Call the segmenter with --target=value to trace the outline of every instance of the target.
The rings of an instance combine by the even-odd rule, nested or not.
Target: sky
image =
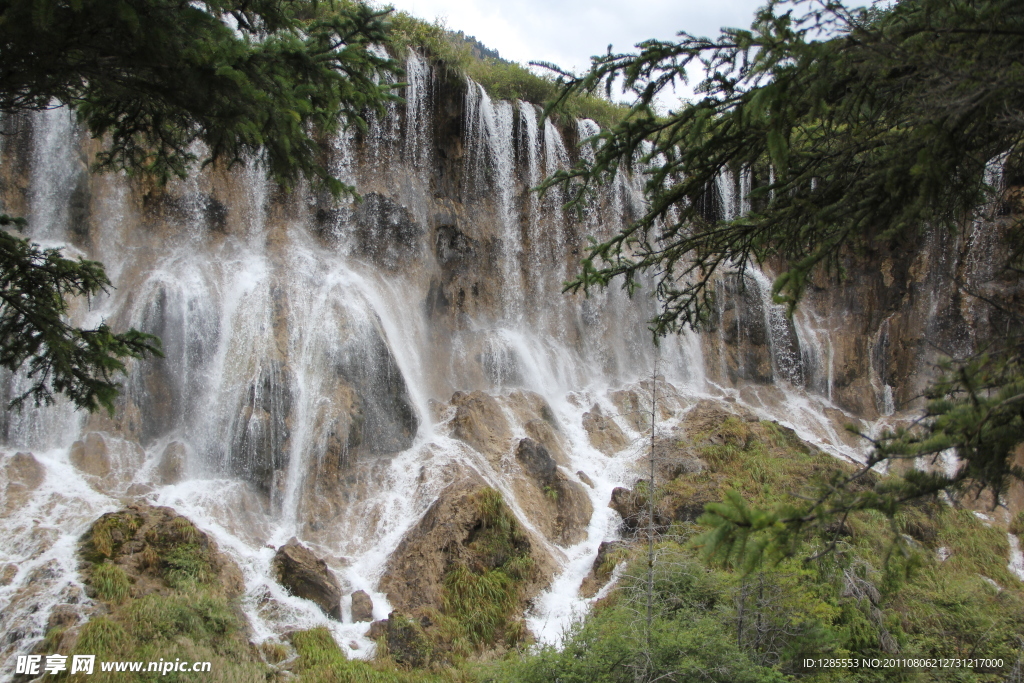
[[[448,28],[474,36],[488,47],[498,50],[503,58],[525,64],[531,61],[551,62],[565,69],[581,72],[589,67],[591,55],[605,53],[610,42],[617,51],[628,51],[637,43],[651,38],[672,39],[678,31],[684,30],[692,34],[715,37],[722,26],[749,27],[756,10],[765,0],[391,0],[380,4],[390,4],[417,17],[431,21],[441,18]]]

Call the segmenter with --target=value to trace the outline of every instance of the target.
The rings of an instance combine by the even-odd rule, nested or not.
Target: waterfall
[[[566,194],[556,186],[542,196],[530,189],[595,150],[565,143],[600,133],[594,121],[542,122],[533,103],[495,100],[472,81],[462,89],[441,83],[424,57],[408,55],[404,104],[371,117],[367,131],[343,130],[324,144],[331,170],[362,197],[335,199],[302,187],[287,197],[269,182],[259,158],[233,169],[209,168],[144,197],[124,174],[88,175],[82,133],[67,110],[54,109],[31,116],[26,198],[31,239],[101,260],[115,281],[111,294],[73,306],[74,324],[132,327],[161,336],[165,358],[131,362],[115,417],[77,413],[66,402],[4,415],[0,496],[16,452],[30,453],[46,476],[27,502],[0,497],[6,533],[0,544],[0,565],[17,564],[17,573],[0,591],[0,632],[21,636],[0,645],[0,660],[38,644],[54,604],[87,604],[75,554],[79,538],[97,516],[137,499],[171,507],[195,521],[242,570],[246,585],[242,606],[257,641],[279,638],[289,631],[323,624],[364,658],[375,651],[364,623],[328,619],[313,603],[290,595],[272,576],[273,549],[295,536],[325,558],[346,591],[367,590],[381,619],[391,608],[379,586],[391,556],[449,483],[473,474],[499,490],[556,570],[527,620],[544,642],[555,641],[569,614],[593,603],[578,592],[602,541],[617,539],[619,519],[607,504],[614,487],[632,485],[645,427],[630,419],[624,400],[648,400],[656,356],[660,386],[669,397],[655,427],[667,435],[698,399],[744,401],[758,416],[783,422],[831,453],[851,459],[864,455],[841,436],[841,423],[857,418],[836,408],[835,347],[829,322],[810,312],[791,321],[772,299],[769,275],[751,268],[745,304],[725,283],[717,285],[719,316],[736,315],[709,336],[687,331],[654,344],[647,326],[659,309],[648,280],[632,298],[616,286],[586,295],[561,293],[591,239],[604,239],[643,211],[643,174],[620,170],[576,215],[562,209]],[[577,541],[552,537],[524,495],[514,447],[542,429],[563,452],[557,470],[580,487],[594,510]],[[472,392],[492,397],[509,435],[491,451],[457,434],[458,398]],[[728,219],[750,210],[751,172],[723,173],[716,184]],[[78,441],[101,445],[112,469],[101,477],[74,464],[71,452]],[[626,443],[611,454],[599,450],[585,424],[599,414]],[[185,453],[182,480],[161,479],[160,464],[170,451]],[[29,386],[23,374],[4,375],[6,398]],[[755,326],[768,336],[764,345],[736,350]],[[752,362],[768,366],[769,382],[750,382]],[[0,186],[4,206],[16,201],[17,188]],[[10,164],[16,146],[5,143],[2,163]]]

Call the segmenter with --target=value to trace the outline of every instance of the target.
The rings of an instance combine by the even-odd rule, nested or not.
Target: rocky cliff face
[[[990,254],[1000,243],[997,225],[981,222],[960,238],[928,232],[919,245],[850,256],[842,282],[823,274],[792,322],[770,298],[770,268],[722,278],[714,328],[702,337],[687,333],[653,347],[645,324],[655,303],[642,293],[630,300],[617,289],[574,296],[560,294],[590,237],[608,236],[639,209],[638,183],[622,173],[580,216],[565,216],[557,189],[542,197],[528,189],[588,151],[576,142],[595,132],[594,123],[546,124],[532,103],[492,101],[476,84],[449,85],[415,55],[408,61],[406,104],[373,121],[368,131],[323,141],[323,154],[341,178],[357,187],[362,199],[337,201],[303,187],[288,196],[266,182],[258,160],[243,168],[208,170],[163,188],[119,175],[90,175],[88,165],[99,142],[84,139],[68,112],[58,109],[19,119],[0,143],[0,194],[5,212],[28,216],[31,239],[103,261],[117,289],[92,302],[77,302],[76,322],[134,326],[162,337],[166,358],[133,364],[114,417],[81,415],[64,406],[2,414],[1,508],[9,534],[0,544],[0,595],[0,652],[9,656],[41,636],[51,606],[82,598],[70,543],[101,513],[138,498],[175,508],[217,539],[245,573],[245,610],[259,639],[325,622],[319,607],[288,592],[274,579],[273,549],[295,536],[337,576],[341,596],[365,590],[376,605],[424,608],[438,582],[421,567],[444,568],[444,543],[462,544],[474,521],[450,504],[451,493],[486,486],[497,490],[522,525],[538,573],[531,578],[529,623],[542,637],[559,626],[547,616],[567,611],[603,542],[615,539],[621,518],[607,506],[616,487],[631,486],[650,425],[669,435],[699,401],[719,402],[792,427],[802,438],[839,457],[858,458],[863,446],[842,427],[851,421],[866,429],[914,403],[939,353],[965,352],[999,329],[1000,317],[967,293],[972,288],[1012,297],[1015,283],[992,280]],[[329,628],[369,653],[365,622],[352,619],[351,598],[343,597]],[[739,179],[723,178],[715,199],[726,213],[743,206]],[[4,396],[12,396],[26,380],[8,376]]]

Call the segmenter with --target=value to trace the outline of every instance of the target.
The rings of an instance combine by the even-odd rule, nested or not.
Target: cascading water
[[[372,119],[367,133],[341,132],[329,147],[331,170],[362,193],[362,201],[332,200],[301,190],[288,199],[277,196],[256,159],[242,169],[202,172],[143,199],[125,176],[85,174],[80,135],[67,111],[56,109],[33,116],[27,216],[35,240],[79,250],[104,262],[118,289],[74,310],[76,324],[111,323],[160,335],[166,357],[133,364],[115,417],[85,416],[64,404],[4,415],[0,507],[8,533],[0,542],[0,577],[15,572],[0,589],[0,657],[9,658],[39,642],[52,606],[69,603],[88,611],[76,554],[79,537],[99,515],[137,499],[172,507],[204,529],[241,568],[245,579],[244,609],[257,640],[273,639],[290,630],[325,624],[359,656],[372,654],[366,623],[353,623],[347,598],[341,622],[329,619],[311,602],[292,596],[272,578],[273,549],[295,535],[329,563],[347,593],[364,589],[373,596],[375,618],[386,617],[390,603],[378,587],[389,557],[446,486],[469,471],[496,487],[558,567],[549,587],[536,598],[527,623],[542,640],[555,642],[573,616],[589,604],[578,592],[602,541],[616,539],[620,519],[607,505],[614,487],[631,485],[643,450],[642,425],[625,414],[615,390],[626,388],[649,403],[649,379],[658,356],[658,374],[680,392],[655,429],[668,433],[697,398],[728,398],[748,403],[759,415],[789,424],[808,440],[842,457],[859,457],[821,410],[832,409],[832,344],[821,325],[789,321],[770,299],[770,282],[758,270],[751,275],[763,327],[769,332],[769,361],[781,398],[769,400],[764,388],[726,380],[724,340],[688,332],[653,345],[647,326],[657,302],[613,288],[586,296],[560,293],[589,237],[602,238],[642,210],[641,180],[623,172],[576,218],[565,215],[557,187],[541,197],[529,189],[570,163],[571,154],[556,124],[539,121],[535,105],[492,100],[477,84],[468,83],[464,102],[452,108],[426,60],[411,54],[407,63],[407,104]],[[538,429],[526,405],[538,405],[565,453],[559,469],[582,487],[594,510],[578,541],[564,543],[544,534],[543,523],[518,494],[514,446]],[[511,439],[490,455],[454,436],[455,392],[481,391],[496,398]],[[584,423],[602,414],[624,435],[626,445],[611,454],[598,450]],[[749,172],[719,183],[726,215],[748,208]],[[109,472],[85,471],[71,455],[77,441],[106,453]],[[161,468],[169,453],[184,454],[181,477],[168,478]],[[460,110],[459,139],[445,138],[439,120]],[[7,397],[27,387],[25,377],[5,377]],[[596,123],[576,122],[580,140],[597,134]],[[25,471],[43,473],[25,497]]]

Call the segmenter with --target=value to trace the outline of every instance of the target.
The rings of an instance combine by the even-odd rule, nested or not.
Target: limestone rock
[[[422,249],[420,239],[424,233],[423,227],[416,222],[409,210],[385,195],[375,192],[368,192],[363,197],[363,201],[358,204],[353,216],[355,229],[356,247],[359,253],[382,267],[390,269],[406,267],[420,256]]]
[[[40,486],[45,478],[45,469],[31,453],[18,452],[9,456],[3,455],[1,470],[3,478],[7,481],[3,497],[4,504],[1,510],[8,514],[28,502],[32,492]]]
[[[0,567],[0,586],[7,586],[12,583],[18,571],[17,565],[13,563],[9,563]]]
[[[104,477],[111,473],[110,456],[106,441],[99,432],[90,432],[83,440],[75,441],[72,445],[70,451],[70,461],[78,469],[84,473],[98,477]]]
[[[615,567],[620,559],[618,555],[625,552],[629,548],[627,544],[621,541],[606,541],[601,543],[591,569],[581,584],[580,593],[582,597],[591,598],[608,582]]]
[[[12,484],[18,484],[28,490],[34,490],[42,483],[45,477],[45,470],[32,453],[22,452],[17,452],[4,460],[3,466],[9,487]]]
[[[360,590],[352,593],[351,597],[352,603],[352,622],[373,622],[373,603],[371,598],[366,591]]]
[[[532,522],[550,539],[564,545],[570,545],[583,539],[593,511],[592,503],[580,483],[570,480],[559,468],[544,446],[528,438],[520,441],[516,449],[516,457],[526,476],[525,480],[517,480],[513,485],[520,505],[526,510]]]
[[[653,452],[654,453],[656,486],[667,483],[682,475],[700,473],[707,467],[706,463],[694,453],[693,448],[683,439],[671,436],[660,436],[655,438]],[[649,472],[650,460],[650,451],[642,463],[644,473]]]
[[[388,620],[385,619],[372,622],[371,625],[366,634],[367,638],[374,641],[378,641],[386,635]]]
[[[590,442],[594,447],[606,455],[612,455],[626,447],[629,443],[624,433],[611,418],[604,416],[599,406],[595,404],[590,411],[584,414],[582,420],[584,429],[587,431]]]
[[[522,424],[538,418],[552,426],[558,425],[554,413],[547,401],[541,395],[531,391],[519,389],[512,392],[507,396],[508,405]]]
[[[480,391],[475,391],[469,394],[457,391],[452,397],[451,402],[456,408],[456,413],[452,421],[454,436],[466,443],[496,463],[507,451],[512,438],[510,427],[497,401],[490,395]]]
[[[593,489],[595,487],[594,483],[590,477],[584,472],[581,470],[576,472],[578,478],[585,484],[589,487]]]
[[[395,662],[414,668],[423,667],[429,663],[429,659],[432,648],[420,625],[407,617],[397,612],[391,612],[387,620],[385,633],[387,642],[388,653]]]
[[[335,577],[324,561],[317,557],[294,537],[278,549],[273,561],[273,567],[277,580],[294,595],[313,601],[329,616],[341,621],[341,589]]]
[[[64,604],[55,606],[48,617],[46,628],[47,632],[55,628],[67,628],[76,624],[79,620],[79,612],[75,605]]]
[[[165,485],[178,483],[183,479],[187,460],[187,448],[181,441],[174,441],[167,445],[162,454],[157,469],[157,475],[160,483]]]
[[[643,522],[642,518],[646,515],[645,504],[646,500],[632,490],[624,487],[616,487],[612,493],[609,506],[622,516],[624,526],[634,531]]]
[[[524,424],[524,430],[528,437],[542,444],[558,465],[567,466],[569,461],[562,444],[562,437],[547,420],[539,419],[532,419]]]
[[[609,397],[618,410],[620,416],[624,418],[635,431],[642,433],[650,429],[651,408],[649,400],[646,406],[636,391],[632,390],[621,390],[610,393]]]
[[[457,563],[472,565],[492,559],[475,557],[471,545],[476,535],[482,528],[482,519],[476,503],[477,497],[489,488],[480,476],[472,472],[461,475],[443,491],[421,519],[405,536],[389,559],[380,582],[379,590],[386,593],[392,606],[403,613],[416,613],[425,608],[440,608],[442,602],[443,580],[446,571]],[[524,587],[524,599],[529,599],[547,585],[555,570],[554,561],[540,543],[529,540],[529,534],[525,532],[523,551],[529,554],[534,563],[533,576]]]
[[[121,567],[131,580],[131,596],[137,598],[151,593],[166,594],[175,589],[174,567],[166,562],[166,557],[187,547],[192,557],[189,567],[201,572],[194,577],[219,590],[229,597],[236,597],[244,591],[244,581],[240,570],[232,560],[220,552],[214,540],[169,507],[153,506],[137,501],[118,511],[102,515],[87,532],[80,547],[80,554],[88,566],[109,561]]]
[[[145,459],[145,452],[138,442],[115,437],[102,432],[88,432],[83,439],[72,443],[69,455],[70,462],[80,471],[95,479],[90,479],[90,485],[100,491],[109,495],[121,495]]]

